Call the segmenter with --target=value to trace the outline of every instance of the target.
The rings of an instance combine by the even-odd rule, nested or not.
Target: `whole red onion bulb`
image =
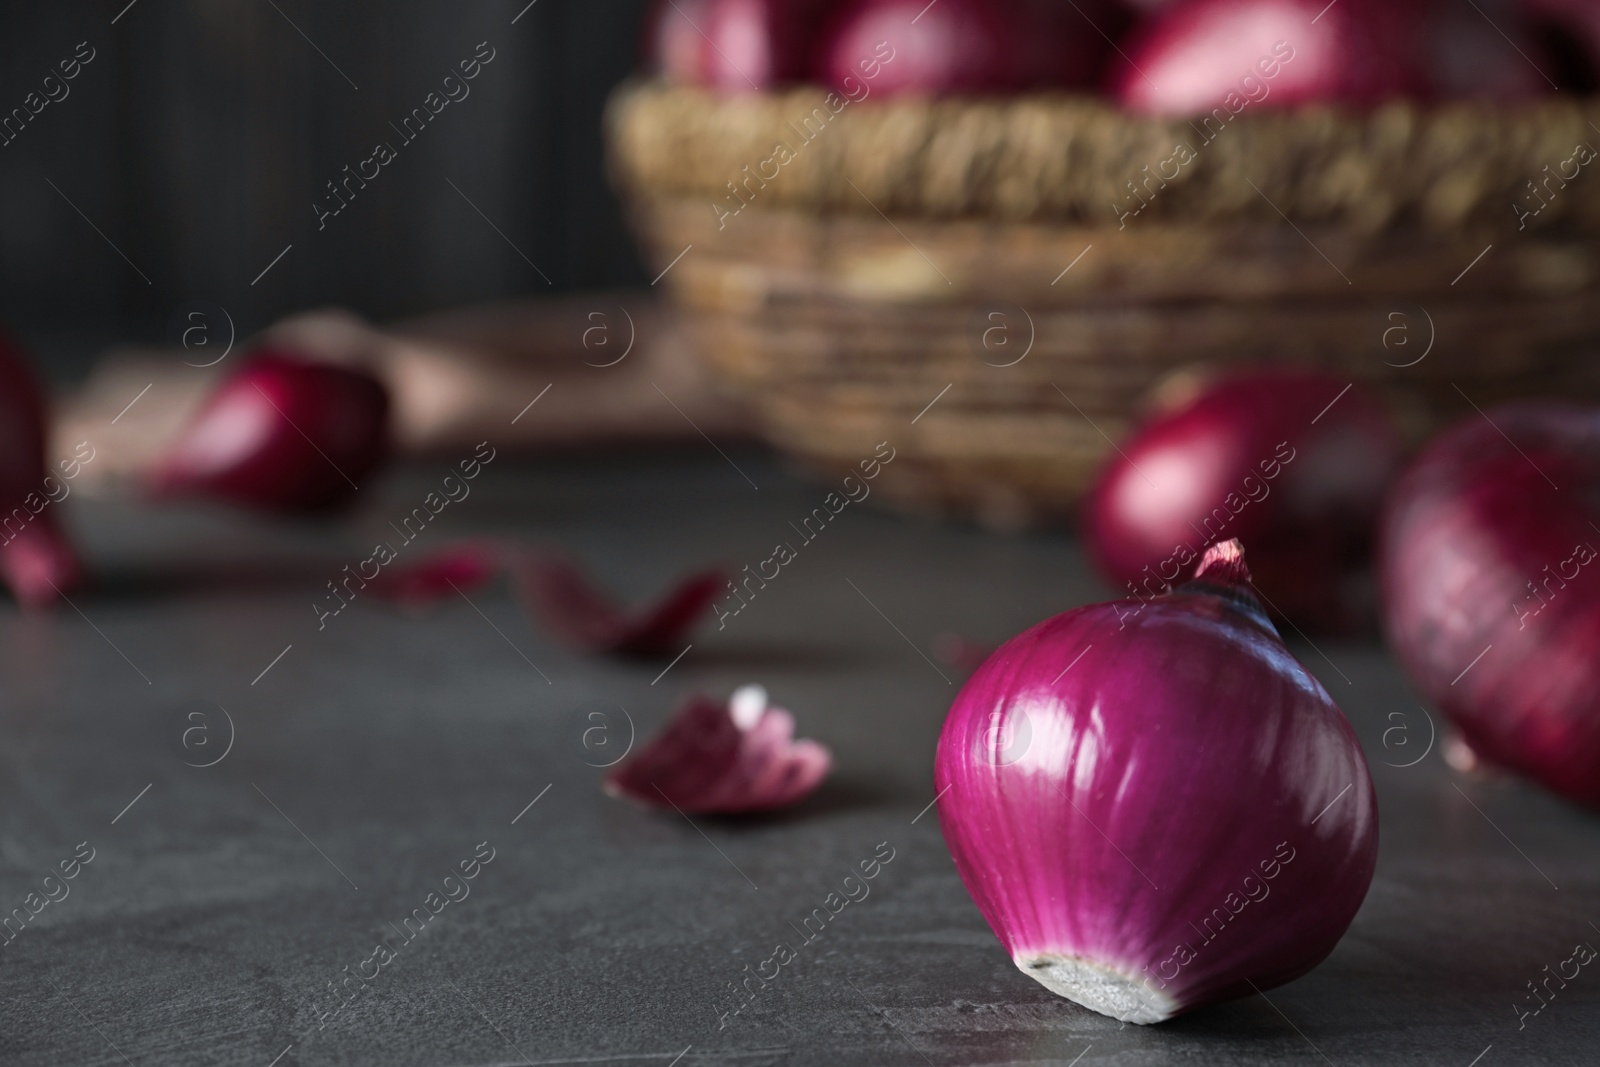
[[[1392,645],[1416,686],[1450,718],[1478,757],[1527,775],[1566,798],[1600,806],[1600,536],[1600,410],[1548,401],[1515,403],[1472,416],[1431,442],[1392,489],[1382,523],[1379,559],[1384,617]]]
[[[1019,968],[1052,991],[1098,1012],[1138,1023],[1156,1023],[1199,1006],[1272,988],[1308,972],[1331,952],[1359,909],[1373,875],[1377,849],[1376,803],[1363,753],[1349,726],[1323,687],[1294,659],[1253,598],[1237,541],[1209,548],[1191,581],[1150,605],[1131,600],[1082,607],[1040,623],[1004,644],[962,687],[941,733],[936,760],[939,815],[959,873],[976,904]]]
[[[292,512],[326,509],[350,501],[361,482],[388,453],[388,393],[374,376],[358,368],[314,362],[288,352],[271,350],[258,353],[220,384],[179,439],[154,469],[149,485],[156,496],[200,496],[269,511]]]
[[[1237,537],[1250,547],[1251,567],[1269,609],[1298,623],[1324,630],[1355,630],[1375,612],[1366,568],[1367,549],[1384,492],[1402,458],[1402,439],[1382,401],[1362,386],[1314,370],[1262,368],[1227,372],[1202,383],[1189,399],[1154,414],[1112,453],[1085,501],[1081,525],[1092,559],[1114,584],[1143,600],[1159,595],[1191,568],[1207,545]]]

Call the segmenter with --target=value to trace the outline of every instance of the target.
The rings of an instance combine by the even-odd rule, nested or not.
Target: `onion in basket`
[[[704,36],[701,31],[711,0],[658,0],[647,19],[643,35],[645,59],[653,72],[667,81],[679,84],[699,84],[703,77]]]
[[[647,42],[658,70],[670,81],[705,86],[732,93],[763,91],[803,79],[809,71],[819,28],[833,0],[661,0],[647,28]]]
[[[1079,9],[1050,10],[1031,0],[942,0],[930,6],[925,0],[847,0],[823,46],[818,72],[824,82],[858,96],[864,83],[872,94],[897,95],[975,94],[1013,92],[1036,84],[1087,85],[1092,79],[1104,37],[1087,21],[1104,8],[1098,3],[1081,3]],[[870,80],[863,82],[862,62],[881,60]]]
[[[1130,109],[1159,114],[1213,116],[1219,127],[1247,108],[1280,107],[1315,101],[1370,104],[1397,96],[1426,95],[1427,81],[1417,45],[1423,38],[1424,5],[1411,0],[1229,0],[1194,0],[1156,13],[1123,47],[1127,61],[1112,64],[1112,95]]]

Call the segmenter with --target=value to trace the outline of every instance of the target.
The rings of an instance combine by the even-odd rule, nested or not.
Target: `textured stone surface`
[[[1014,967],[960,886],[929,805],[935,736],[961,675],[928,657],[941,630],[996,641],[1051,613],[1104,596],[1067,537],[1005,539],[847,508],[725,631],[706,630],[673,668],[575,658],[534,632],[502,585],[418,619],[358,601],[318,632],[310,602],[444,476],[442,463],[364,488],[362,512],[341,524],[275,525],[202,510],[155,513],[108,503],[74,511],[102,585],[44,619],[0,609],[0,908],[17,908],[83,840],[96,851],[60,902],[48,904],[0,953],[0,1063],[43,1064],[297,1064],[672,1064],[936,1064],[1472,1064],[1593,1064],[1600,1031],[1600,972],[1587,967],[1520,1031],[1513,1006],[1581,940],[1600,945],[1600,821],[1519,784],[1460,779],[1423,752],[1430,726],[1409,688],[1377,644],[1292,644],[1351,716],[1372,764],[1384,823],[1377,880],[1350,933],[1324,965],[1290,986],[1153,1027],[1125,1026],[1055,997]],[[412,548],[482,531],[558,540],[582,552],[625,595],[648,595],[677,570],[717,559],[754,566],[825,494],[752,455],[733,456],[759,492],[708,450],[704,456],[567,460],[531,468],[497,460]],[[722,692],[758,680],[837,756],[837,773],[817,796],[776,820],[695,820],[638,810],[600,794],[599,712],[618,741],[653,730],[685,689]],[[329,982],[343,979],[484,840],[495,858],[324,1030]],[[883,841],[895,851],[865,900],[849,905],[736,1017],[728,987],[759,964]]]

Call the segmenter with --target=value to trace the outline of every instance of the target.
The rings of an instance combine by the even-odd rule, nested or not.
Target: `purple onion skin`
[[[1350,924],[1369,888],[1378,849],[1376,802],[1363,753],[1346,720],[1321,685],[1291,655],[1247,588],[1242,561],[1233,573],[1212,563],[1223,544],[1207,552],[1198,578],[1155,602],[1122,601],[1083,607],[1044,621],[1005,643],[964,685],[943,728],[936,759],[939,816],[960,875],[985,918],[1020,968],[1057,993],[1113,1017],[1145,1023],[1289,982],[1326,958]]]
[[[1574,550],[1587,545],[1586,557],[1600,546],[1600,409],[1550,402],[1520,402],[1471,416],[1430,443],[1392,489],[1380,534],[1380,566],[1385,622],[1392,645],[1417,687],[1449,717],[1478,756],[1533,778],[1558,794],[1588,806],[1600,804],[1600,558],[1580,563]]]

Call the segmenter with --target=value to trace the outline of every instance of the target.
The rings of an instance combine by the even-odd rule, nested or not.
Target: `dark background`
[[[528,0],[339,0],[135,0],[87,4],[8,4],[0,16],[0,114],[8,114],[86,40],[96,53],[61,101],[47,105],[0,154],[0,318],[34,348],[52,378],[72,378],[110,340],[161,342],[182,307],[200,300],[226,308],[243,336],[294,310],[337,303],[382,320],[476,300],[646,280],[605,175],[600,126],[607,93],[635,67],[645,0],[538,0],[512,24]],[[409,146],[391,129],[485,40],[497,52],[460,102],[450,103]],[[344,168],[368,157],[377,141],[390,142],[400,155],[319,233],[312,205]],[[294,247],[257,284],[250,283],[290,243]]]

